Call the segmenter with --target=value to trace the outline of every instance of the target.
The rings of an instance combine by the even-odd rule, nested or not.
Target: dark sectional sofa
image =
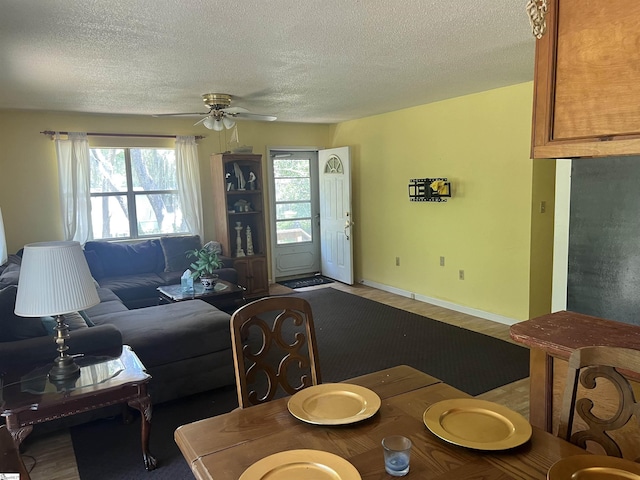
[[[136,243],[122,243],[99,241],[91,241],[84,244],[85,255],[93,277],[101,287],[111,289],[129,309],[156,305],[158,298],[157,287],[180,283],[180,277],[193,260],[186,257],[185,252],[203,247],[198,235],[193,236],[168,236]],[[234,264],[230,258],[221,257],[223,264],[229,266],[216,271],[219,278],[237,284],[237,271],[229,267]],[[214,242],[210,242],[211,248],[218,248]]]
[[[114,244],[102,245],[107,242],[87,242],[86,249],[88,262],[100,285],[97,289],[101,303],[78,314],[67,316],[72,335],[68,343],[71,353],[118,355],[123,344],[130,345],[153,377],[150,383],[152,402],[157,403],[235,383],[229,325],[230,315],[199,299],[158,306],[157,286],[179,282],[183,266],[169,258],[169,268],[177,267],[177,271],[167,271],[162,245],[158,239],[133,245]],[[20,257],[13,256],[8,265],[0,267],[0,374],[8,369],[26,368],[30,365],[47,363],[56,357],[55,343],[44,319],[18,317],[13,313],[19,275]],[[219,277],[235,281],[236,273],[234,269],[222,269]],[[143,308],[128,308],[152,304]]]

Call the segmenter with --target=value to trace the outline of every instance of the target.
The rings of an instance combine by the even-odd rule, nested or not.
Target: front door
[[[320,204],[321,244],[321,270],[323,275],[350,285],[353,285],[353,223],[351,201],[351,187],[350,154],[349,147],[319,150]]]
[[[275,279],[293,276],[312,274],[320,271],[320,242],[318,200],[318,160],[317,151],[270,150],[270,158],[271,162],[269,166],[272,244],[273,248],[273,267]]]

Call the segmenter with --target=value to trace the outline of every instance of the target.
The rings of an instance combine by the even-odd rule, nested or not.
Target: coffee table
[[[146,388],[151,377],[130,346],[124,345],[120,357],[80,357],[75,359],[80,368],[80,376],[65,382],[51,382],[47,376],[52,364],[34,368],[28,372],[5,372],[0,379],[0,415],[5,417],[7,428],[11,434],[17,447],[31,432],[35,424],[70,416],[108,406],[125,403],[141,412],[141,430],[143,458],[146,470],[153,470],[156,466],[156,459],[149,451],[150,426],[152,414],[152,404]]]
[[[199,284],[194,284],[194,292],[183,292],[180,284],[164,286],[158,287],[159,297],[159,303],[164,304],[197,299],[203,300],[221,310],[228,312],[234,311],[245,303],[244,294],[244,288],[223,280],[217,280],[213,290],[206,290]]]

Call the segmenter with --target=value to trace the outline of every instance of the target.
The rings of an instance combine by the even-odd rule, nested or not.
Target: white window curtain
[[[2,211],[0,208],[0,265],[3,265],[7,261],[8,257],[8,253],[5,234],[2,215]]]
[[[93,238],[91,220],[90,177],[90,150],[86,133],[68,133],[68,139],[64,140],[56,131],[55,141],[58,166],[60,203],[64,240],[74,240],[83,244]]]
[[[201,240],[204,240],[204,232],[199,167],[197,145],[194,136],[176,136],[175,151],[178,189],[184,217],[188,228],[191,233],[200,235]]]

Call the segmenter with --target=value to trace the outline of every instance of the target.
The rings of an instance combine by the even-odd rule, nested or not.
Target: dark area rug
[[[294,289],[307,287],[325,284],[333,283],[334,281],[326,277],[319,275],[308,277],[295,279],[284,281],[279,281],[278,283],[289,288]]]
[[[407,364],[432,375],[472,395],[477,395],[528,376],[529,354],[527,349],[498,339],[466,330],[331,288],[292,294],[308,299],[313,310],[323,382],[335,382],[401,364]],[[237,406],[235,387],[229,387],[154,406],[150,448],[158,460],[158,468],[150,473],[144,470],[140,446],[140,425],[139,418],[132,424],[126,425],[118,418],[97,421],[71,428],[71,433],[81,480],[192,479],[192,474],[174,441],[173,434],[178,426],[204,418],[228,412]]]

